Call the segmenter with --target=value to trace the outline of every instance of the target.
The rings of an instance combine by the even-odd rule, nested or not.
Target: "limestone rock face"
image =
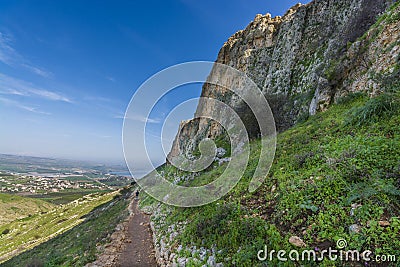
[[[300,119],[324,110],[339,97],[353,91],[366,91],[376,95],[382,88],[382,81],[376,81],[373,77],[385,75],[389,77],[398,75],[399,47],[399,7],[393,4],[394,0],[315,0],[306,5],[298,4],[288,10],[284,16],[272,18],[270,14],[262,15],[258,14],[252,22],[243,30],[239,31],[229,38],[220,50],[216,62],[228,65],[245,73],[254,81],[266,97],[273,112],[277,130],[282,131],[292,126]],[[224,132],[218,123],[205,119],[194,119],[181,125],[169,157],[181,153],[191,153],[203,138],[215,138]],[[257,123],[241,100],[227,89],[204,83],[201,96],[215,98],[232,107],[244,121],[251,137],[257,137]],[[195,116],[209,114],[213,107],[200,102]],[[386,19],[377,22],[379,15],[388,14]],[[392,10],[388,11],[389,6],[393,6]]]
[[[338,85],[339,90],[335,91],[335,99],[350,92],[366,91],[370,96],[374,96],[391,89],[394,84],[399,83],[400,73],[399,57],[400,51],[400,7],[398,4],[381,17],[382,22],[376,24],[360,38],[349,47],[344,56],[340,66],[341,68],[337,72],[344,77],[342,83]]]

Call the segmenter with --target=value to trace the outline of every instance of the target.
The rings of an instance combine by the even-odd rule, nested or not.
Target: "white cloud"
[[[7,105],[16,107],[20,109],[34,113],[47,115],[51,115],[51,113],[41,111],[34,107],[27,106],[22,104],[18,102],[7,98],[1,97],[0,98],[0,102],[1,102]]]
[[[143,122],[152,123],[157,124],[161,122],[159,119],[144,118],[140,120]]]
[[[11,43],[11,39],[5,35],[6,34],[0,32],[0,61],[8,65],[13,65],[15,60],[16,60],[19,56],[16,52],[9,44]]]
[[[37,89],[31,89],[29,92],[40,97],[50,100],[57,101],[61,101],[71,103],[73,102],[68,98],[61,95],[57,93],[45,90]]]
[[[6,94],[13,95],[24,96],[28,96],[23,92],[15,89],[9,88],[5,93]],[[1,89],[1,85],[0,86],[0,91]],[[0,83],[1,84],[1,80]]]
[[[47,78],[52,77],[53,75],[52,73],[42,69],[38,67],[33,66],[28,64],[21,64],[21,66],[22,66],[34,73],[40,76]]]
[[[35,66],[22,56],[13,48],[12,43],[12,38],[4,33],[0,32],[0,61],[9,66],[14,67],[21,67],[26,69],[33,73],[46,78],[51,77],[52,73],[43,69],[39,67]]]
[[[139,115],[131,115],[126,117],[123,115],[115,115],[114,118],[117,119],[127,119],[139,122],[144,123],[158,124],[161,123],[161,120],[156,118],[157,119],[147,118],[146,117]]]
[[[106,139],[113,138],[113,136],[109,135],[104,135],[94,134],[94,136],[98,137],[96,138]]]
[[[39,88],[28,82],[13,78],[9,76],[0,73],[0,94],[16,95],[23,96],[34,96],[48,100],[55,101],[64,101],[62,102],[72,103],[72,100],[65,96],[59,93],[46,90]]]

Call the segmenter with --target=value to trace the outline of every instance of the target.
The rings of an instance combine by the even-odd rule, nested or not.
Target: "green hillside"
[[[30,216],[34,214],[46,212],[50,210],[56,206],[52,204],[42,200],[23,197],[15,195],[0,193],[0,225],[7,224],[17,219],[21,219]]]
[[[81,216],[81,223],[46,242],[39,245],[34,248],[14,257],[0,266],[82,266],[95,260],[97,251],[95,247],[108,242],[110,235],[114,230],[117,224],[124,220],[128,214],[127,208],[129,203],[130,189],[120,190],[120,193],[107,194],[97,201],[97,206],[92,204],[92,210],[85,215]]]
[[[270,250],[289,250],[296,248],[289,241],[290,237],[300,237],[307,247],[297,249],[310,249],[321,250],[330,246],[335,249],[338,239],[345,239],[348,244],[347,249],[371,250],[374,254],[397,254],[400,244],[400,108],[399,92],[396,88],[392,93],[387,93],[371,99],[361,93],[351,94],[341,99],[326,112],[318,114],[279,135],[275,161],[265,183],[254,193],[248,193],[248,185],[256,166],[260,149],[258,140],[251,144],[251,159],[244,177],[230,193],[222,199],[206,206],[195,208],[176,208],[163,205],[159,208],[157,202],[148,196],[141,204],[142,208],[153,211],[152,220],[155,224],[159,245],[161,241],[167,244],[168,252],[177,255],[175,259],[186,258],[191,266],[201,266],[206,263],[208,257],[213,256],[216,261],[227,266],[265,266],[257,258],[257,252],[267,245]],[[220,175],[225,167],[216,165],[215,167],[183,185],[193,185],[206,184]],[[185,174],[169,166],[163,166],[166,176],[171,179]],[[274,259],[271,266],[293,266],[294,262],[281,262]],[[342,264],[325,260],[322,266],[336,266]],[[206,256],[202,250],[201,247],[207,248]],[[314,263],[304,262],[308,266]]]
[[[64,252],[74,258],[82,253],[81,246],[90,251],[88,258],[93,258],[95,252],[96,238],[100,237],[104,238],[108,232],[113,230],[112,226],[116,224],[124,215],[125,201],[115,204],[120,197],[119,191],[108,193],[100,193],[88,195],[67,204],[58,206],[50,211],[17,220],[5,225],[0,225],[0,263],[29,249],[34,249],[17,257],[12,262],[25,262],[24,264],[20,263],[7,263],[6,266],[23,266],[29,263],[30,259],[37,257],[42,261],[61,260],[72,260],[63,254]],[[108,209],[103,207],[103,210],[114,211],[109,214],[108,213],[93,215],[92,211],[106,203],[109,203]],[[77,231],[82,234],[69,235],[70,231]],[[72,250],[62,250],[63,245]],[[101,218],[98,220],[91,220],[97,216]],[[61,246],[58,250],[53,248],[58,245]],[[49,251],[56,254],[48,256]],[[44,250],[43,255],[39,256],[42,250]],[[56,255],[62,255],[60,260]],[[51,246],[47,241],[51,239]],[[104,218],[108,218],[107,222]]]

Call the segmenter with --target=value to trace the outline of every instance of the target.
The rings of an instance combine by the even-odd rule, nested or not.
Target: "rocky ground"
[[[129,208],[129,215],[125,221],[117,226],[110,238],[111,242],[103,246],[97,248],[100,253],[96,261],[86,265],[86,267],[109,266],[157,266],[154,256],[154,252],[149,225],[149,217],[137,209],[137,201],[132,198]]]

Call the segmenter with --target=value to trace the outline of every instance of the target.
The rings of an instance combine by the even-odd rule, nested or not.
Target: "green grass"
[[[0,262],[8,259],[15,255],[32,248],[57,236],[80,224],[85,221],[85,216],[94,209],[99,206],[112,200],[119,192],[114,192],[100,194],[100,193],[88,195],[67,204],[58,206],[50,211],[36,214],[22,219],[16,220],[8,224],[0,226],[0,240]]]
[[[276,156],[274,163],[264,184],[255,193],[249,193],[247,187],[257,164],[259,149],[259,142],[255,141],[251,144],[251,156],[245,175],[239,184],[225,198],[206,206],[195,208],[172,208],[161,231],[167,232],[168,225],[189,222],[183,231],[173,242],[185,246],[204,246],[210,248],[216,245],[220,252],[217,256],[217,261],[228,265],[243,266],[257,266],[262,264],[257,260],[257,252],[267,245],[269,249],[283,249],[289,251],[294,247],[288,242],[290,236],[295,235],[301,237],[310,249],[322,248],[329,244],[334,250],[336,241],[341,238],[348,240],[348,249],[372,250],[374,254],[398,254],[400,242],[400,112],[398,108],[387,108],[388,101],[393,106],[399,106],[399,99],[389,95],[382,95],[372,100],[361,94],[348,96],[331,107],[327,112],[318,114],[279,135]],[[225,165],[205,172],[185,185],[197,185],[222,172]],[[318,264],[323,266],[344,265],[345,263],[324,261]],[[349,226],[357,224],[362,228],[359,233],[349,232]],[[276,262],[271,262],[272,266],[293,266],[291,262]],[[152,205],[156,202],[146,197],[142,202],[142,206]],[[391,226],[385,227],[379,226],[378,221],[389,221]],[[170,166],[163,168],[171,174],[179,173]],[[351,216],[352,205],[358,205]],[[311,262],[302,262],[306,266],[313,266]]]
[[[11,194],[0,193],[0,226],[11,222],[15,220],[30,216],[37,213],[44,212],[48,211],[55,207],[50,203],[46,202],[42,200],[29,198]]]
[[[110,192],[108,191],[102,191],[90,189],[67,189],[69,190],[65,190],[58,192],[52,192],[44,194],[38,194],[32,195],[29,197],[40,199],[44,201],[48,202],[52,204],[59,205],[66,204],[73,201],[83,197],[83,196],[91,194],[105,192]]]
[[[118,194],[108,194],[104,201],[96,203],[99,204],[89,213],[82,217],[82,222],[78,225],[54,238],[46,242],[41,244],[33,249],[25,252],[0,265],[2,266],[82,266],[95,260],[97,251],[95,246],[109,242],[109,237],[115,229],[116,225],[122,221],[128,215],[127,208],[129,202],[126,197],[130,190],[125,190]]]
[[[351,108],[345,121],[346,125],[352,125],[359,126],[372,123],[386,118],[391,116],[396,113],[399,108],[399,98],[398,94],[392,94],[386,93],[370,99],[364,104],[362,106],[356,107]]]

